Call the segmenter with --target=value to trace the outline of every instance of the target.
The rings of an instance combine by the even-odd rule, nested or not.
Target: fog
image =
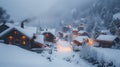
[[[83,7],[89,3],[93,2],[95,0],[0,0],[0,6],[2,6],[6,11],[7,9],[7,12],[15,22],[19,22],[26,18],[38,17],[36,18],[40,20],[37,20],[35,21],[37,25],[39,23],[44,24],[42,23],[52,25],[56,22],[56,23],[60,21],[61,20],[60,17],[70,14],[70,11],[75,8],[80,7],[78,8],[82,7],[81,8]]]

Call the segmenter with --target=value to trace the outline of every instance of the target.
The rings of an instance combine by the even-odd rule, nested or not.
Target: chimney
[[[24,28],[24,22],[21,23],[21,28]]]
[[[24,28],[24,23],[26,22],[30,22],[28,21],[30,20],[26,19],[22,21],[21,24],[21,28]]]

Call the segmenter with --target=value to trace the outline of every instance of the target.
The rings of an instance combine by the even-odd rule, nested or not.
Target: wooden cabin
[[[78,32],[78,35],[81,36],[89,36],[89,35],[86,31],[82,30]]]
[[[80,24],[78,27],[79,32],[80,30],[84,30],[85,25],[84,24]]]
[[[77,28],[73,28],[72,32],[74,36],[75,35],[78,35],[78,31],[79,32]]]
[[[114,45],[119,42],[119,38],[117,36],[109,35],[99,35],[96,40],[96,42],[98,42],[100,47],[109,48],[113,46]]]
[[[73,39],[74,44],[78,46],[82,46],[82,45],[84,41],[84,39],[88,39],[90,37],[86,36],[79,36]]]
[[[100,33],[100,35],[109,35],[110,33],[110,31],[108,30],[101,30]]]
[[[9,27],[8,28],[1,32],[0,35],[0,39],[5,41],[4,42],[4,43],[9,44],[11,44],[19,46],[26,49],[37,48],[41,48],[45,46],[46,45],[41,44],[44,42],[40,42],[41,40],[38,42],[38,39],[37,42],[35,37],[34,39],[35,35],[33,35],[33,31],[35,33],[36,32],[34,28],[34,30],[31,28],[24,28],[24,29],[20,27],[12,25],[13,24],[8,24],[4,25],[5,27]],[[4,28],[3,25],[2,26]]]
[[[56,37],[51,33],[49,32],[45,32],[43,33],[44,37],[44,41],[51,42],[55,42]]]

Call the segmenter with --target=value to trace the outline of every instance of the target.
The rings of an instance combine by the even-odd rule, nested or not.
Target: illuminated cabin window
[[[14,34],[17,34],[17,31],[14,31]]]
[[[43,44],[39,44],[39,46],[40,48],[45,47]]]
[[[23,43],[21,44],[26,45],[26,42],[24,41],[21,42]]]
[[[7,37],[11,40],[13,39],[13,36],[11,36]]]
[[[23,36],[20,38],[25,39],[26,39],[26,36]]]
[[[87,44],[88,42],[89,46],[93,46],[95,42],[93,41],[95,40],[90,39],[89,38]]]
[[[46,37],[49,37],[49,34],[45,34]]]

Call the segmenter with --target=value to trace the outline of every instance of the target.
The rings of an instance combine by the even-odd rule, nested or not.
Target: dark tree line
[[[82,9],[84,10],[80,10],[76,11],[80,13],[76,13],[81,15],[78,15],[80,16],[74,15],[76,19],[76,17],[80,18],[78,17],[82,18],[80,17],[87,18],[88,28],[88,30],[94,28],[95,25],[93,24],[97,22],[97,26],[96,27],[100,25],[101,29],[102,27],[102,26],[108,29],[112,28],[110,27],[112,26],[114,26],[110,24],[113,24],[115,22],[117,22],[113,19],[113,15],[120,12],[120,0],[96,0],[96,1],[88,6],[87,7],[87,8]],[[120,26],[120,22],[118,23],[113,25],[118,25],[117,26],[117,28],[119,24]],[[100,23],[103,22],[105,23]],[[93,25],[90,25],[91,24]]]
[[[7,14],[6,10],[1,7],[0,8],[0,23],[4,23],[5,24],[7,22],[14,23],[12,22],[14,21],[10,20],[10,16],[11,15]]]
[[[102,19],[104,20],[105,24],[105,25],[108,29],[113,20],[113,15],[119,12],[120,12],[120,0],[97,0],[94,7],[92,7],[91,13],[94,14],[98,14],[101,18]]]

